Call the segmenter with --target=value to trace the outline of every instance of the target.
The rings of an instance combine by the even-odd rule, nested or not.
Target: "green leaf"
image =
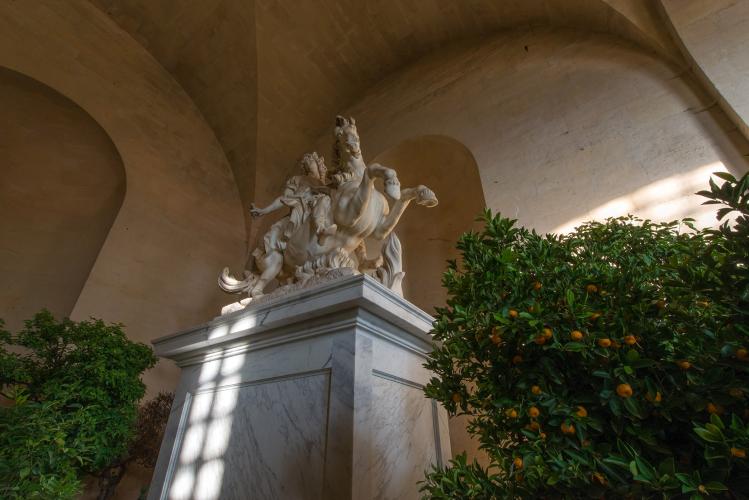
[[[719,178],[732,183],[736,183],[737,181],[735,177],[729,173],[727,172],[713,172],[712,176],[713,175],[714,175]]]
[[[574,307],[575,299],[574,294],[572,290],[568,289],[566,292],[566,299],[567,303],[570,308]]]
[[[633,363],[639,360],[640,359],[640,355],[638,351],[634,349],[631,349],[626,352],[625,358],[628,363]]]
[[[567,342],[564,346],[564,350],[567,351],[573,352],[577,352],[585,350],[587,347],[585,344],[577,342]]]
[[[728,487],[721,483],[716,481],[711,481],[704,484],[705,488],[710,492],[728,491]]]
[[[715,443],[721,443],[722,441],[721,436],[712,433],[706,429],[702,428],[694,428],[694,432],[702,439],[705,441]]]

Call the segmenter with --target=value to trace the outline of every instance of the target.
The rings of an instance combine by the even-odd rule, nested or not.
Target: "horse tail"
[[[402,247],[400,241],[395,232],[391,232],[387,238],[382,249],[383,265],[377,268],[377,274],[380,281],[391,290],[401,296],[403,295],[402,285],[402,281],[405,275],[402,269]]]
[[[244,271],[244,279],[240,280],[233,277],[229,272],[229,268],[225,267],[218,278],[218,284],[221,289],[228,293],[238,293],[249,292],[249,291],[257,280],[257,277],[247,270]]]

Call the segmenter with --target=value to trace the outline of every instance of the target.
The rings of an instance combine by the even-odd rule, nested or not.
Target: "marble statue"
[[[324,158],[316,153],[305,154],[298,163],[302,173],[287,179],[283,193],[267,206],[259,209],[252,203],[250,212],[253,217],[260,217],[279,210],[288,210],[287,215],[275,222],[264,236],[261,244],[252,253],[254,269],[244,271],[244,279],[235,279],[225,267],[219,278],[219,286],[228,293],[248,293],[249,297],[239,303],[243,305],[264,295],[268,284],[276,279],[280,292],[303,287],[313,278],[318,280],[339,275],[343,272],[368,274],[402,296],[401,283],[403,278],[401,245],[393,230],[407,207],[412,201],[427,207],[437,206],[438,201],[434,193],[424,185],[401,189],[396,171],[376,163],[367,166],[362,157],[359,137],[354,119],[337,116],[334,132],[333,169],[329,177]],[[367,259],[367,240],[383,241],[379,257]],[[383,179],[383,193],[376,188],[375,180]]]

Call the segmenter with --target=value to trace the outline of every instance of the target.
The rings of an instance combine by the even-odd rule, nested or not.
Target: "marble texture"
[[[431,317],[367,275],[350,276],[273,300],[249,305],[246,309],[221,316],[207,324],[153,341],[157,354],[174,359],[183,369],[148,499],[399,499],[418,498],[418,483],[431,465],[445,462],[451,454],[445,410],[424,397],[421,389],[431,375],[421,366],[431,346]]]

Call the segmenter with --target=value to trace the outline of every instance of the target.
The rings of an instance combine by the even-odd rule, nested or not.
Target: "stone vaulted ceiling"
[[[480,38],[505,28],[546,25],[608,33],[630,41],[675,62],[679,54],[659,22],[654,2],[635,0],[410,0],[406,1],[384,0],[183,0],[179,2],[155,2],[151,0],[90,0],[149,50],[166,69],[172,73],[196,103],[219,140],[232,167],[243,204],[247,206],[254,199],[267,203],[287,173],[295,169],[295,159],[329,130],[334,115],[350,106],[362,92],[395,70],[440,47],[460,40]]]

